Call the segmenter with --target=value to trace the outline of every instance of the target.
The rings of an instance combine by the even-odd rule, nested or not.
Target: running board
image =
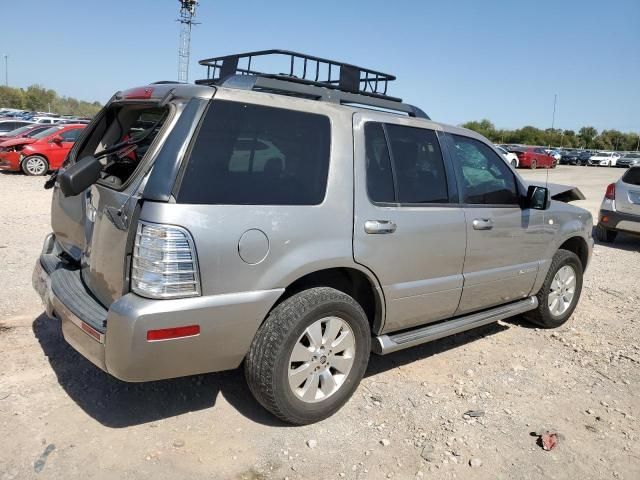
[[[478,327],[530,311],[538,307],[537,297],[533,296],[526,299],[481,312],[441,322],[434,325],[430,325],[411,330],[389,335],[382,335],[375,338],[372,347],[372,352],[383,355],[418,345]]]

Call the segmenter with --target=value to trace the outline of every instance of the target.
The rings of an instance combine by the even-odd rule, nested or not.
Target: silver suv
[[[599,241],[606,243],[614,242],[619,231],[634,236],[640,235],[640,166],[633,166],[623,174],[621,178],[615,183],[608,185],[599,214],[599,221],[596,230],[596,236]]]
[[[265,51],[203,60],[208,78],[191,85],[162,82],[117,93],[80,136],[61,171],[47,183],[53,189],[52,226],[32,278],[51,318],[60,319],[65,340],[101,369],[124,381],[141,382],[244,367],[251,391],[262,405],[286,422],[302,424],[318,421],[336,412],[354,392],[366,369],[370,353],[386,354],[519,314],[542,327],[556,327],[566,322],[576,307],[592,249],[591,214],[566,202],[581,195],[572,187],[527,185],[486,139],[471,131],[434,122],[420,110],[386,94],[392,75],[324,59],[283,51]],[[258,72],[256,64],[267,57],[286,58],[288,74]]]

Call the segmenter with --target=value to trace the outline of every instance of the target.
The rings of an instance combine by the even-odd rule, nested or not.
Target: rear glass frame
[[[120,192],[126,190],[138,179],[140,179],[140,172],[144,167],[149,165],[149,153],[157,150],[158,142],[165,138],[167,130],[174,120],[176,113],[176,106],[171,102],[161,106],[159,100],[155,99],[151,101],[145,100],[126,100],[113,102],[106,105],[82,131],[63,165],[78,162],[80,155],[94,155],[96,150],[85,152],[89,143],[95,140],[94,137],[97,133],[98,129],[103,129],[99,141],[105,134],[108,128],[102,124],[107,121],[107,113],[110,108],[133,106],[140,108],[148,109],[161,108],[165,110],[164,119],[158,131],[134,170],[125,181],[120,185],[111,184],[107,182],[102,178],[98,179],[94,184],[101,187]]]

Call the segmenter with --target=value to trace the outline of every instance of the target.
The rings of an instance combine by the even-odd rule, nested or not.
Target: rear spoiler
[[[549,189],[550,197],[554,200],[568,203],[572,201],[585,200],[586,198],[578,187],[566,185],[551,183],[546,184],[542,182],[528,182],[528,185],[531,185],[545,187]]]

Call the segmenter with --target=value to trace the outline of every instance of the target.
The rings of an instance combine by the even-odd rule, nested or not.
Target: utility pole
[[[556,108],[557,100],[557,94],[555,94],[554,97],[553,111],[552,124],[552,130],[554,129],[555,123]]]
[[[179,64],[178,67],[178,81],[184,83],[188,83],[188,75],[190,55],[190,45],[192,25],[196,23],[192,21],[198,4],[198,0],[179,0],[180,6],[180,11],[178,21],[181,25],[180,40],[178,55]]]
[[[4,54],[5,66],[5,86],[7,87],[9,86],[8,79],[8,54]]]

